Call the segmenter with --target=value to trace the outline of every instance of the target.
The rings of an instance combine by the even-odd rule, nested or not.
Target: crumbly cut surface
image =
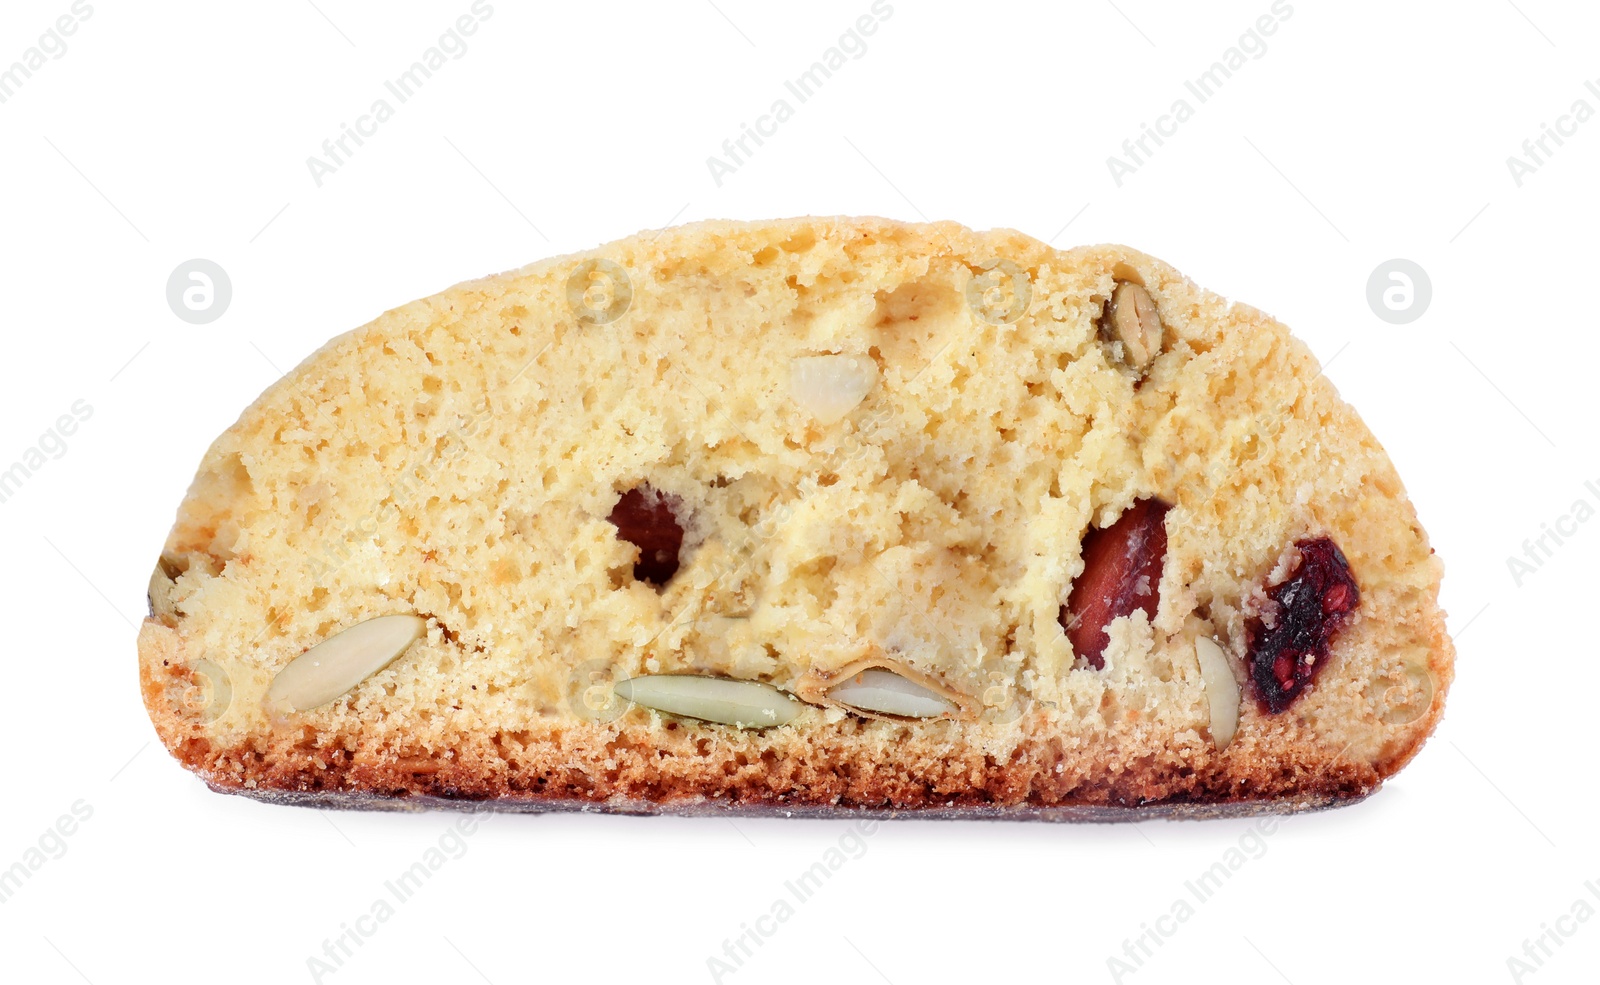
[[[1454,656],[1436,600],[1441,570],[1386,454],[1302,346],[1274,319],[1201,290],[1162,262],[1121,246],[1058,251],[1016,232],[826,217],[755,223],[711,222],[646,234],[460,286],[394,310],[328,344],[264,393],[208,451],[160,558],[139,643],[143,696],[167,748],[215,788],[286,801],[353,804],[494,802],[506,808],[892,810],[1103,818],[1130,806],[1180,813],[1303,809],[1363,797],[1413,756],[1440,716]],[[1274,620],[1266,589],[1295,568],[1296,542],[1321,536],[1337,543],[1361,592],[1310,687],[1279,714],[1254,701],[1247,660],[1252,625]],[[1101,669],[1073,651],[1061,612],[1083,567],[1083,537],[1149,497],[1168,504],[1158,606],[1111,621]],[[269,710],[264,699],[277,673],[311,646],[365,619],[397,612],[426,617],[426,636],[340,698],[304,712]],[[712,724],[592,699],[610,681],[655,674],[698,674],[770,683],[807,701],[793,722],[767,730]],[[829,699],[828,689],[866,666],[888,668],[945,696],[956,711],[927,721],[858,714]],[[678,567],[659,587],[635,574],[642,554],[608,518],[635,488],[671,504],[683,532]],[[1126,280],[1144,286],[1164,327],[1158,353],[1142,368],[1102,323],[1108,298]],[[1220,642],[1243,695],[1234,740],[1218,750],[1194,639]],[[852,355],[857,378],[823,407],[795,380],[804,359]]]

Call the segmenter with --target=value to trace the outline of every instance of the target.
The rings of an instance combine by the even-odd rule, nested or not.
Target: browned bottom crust
[[[598,802],[586,799],[537,796],[518,799],[473,800],[427,794],[409,794],[399,797],[360,791],[296,791],[236,788],[207,783],[214,792],[239,794],[264,803],[322,809],[414,812],[433,810],[534,814],[572,812],[641,816],[715,817],[792,817],[822,819],[870,817],[874,819],[1032,821],[1059,823],[1116,823],[1152,820],[1199,820],[1307,813],[1349,805],[1363,801],[1370,791],[1347,796],[1299,797],[1287,800],[1243,800],[1225,804],[1172,802],[1139,806],[1037,805],[1026,804],[1005,806],[979,804],[911,809],[808,804],[785,801],[757,803],[691,798],[663,803],[615,798]]]

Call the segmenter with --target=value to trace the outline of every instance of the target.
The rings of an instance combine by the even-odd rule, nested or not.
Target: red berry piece
[[[1286,711],[1313,681],[1327,661],[1330,642],[1359,604],[1360,592],[1344,555],[1332,540],[1326,537],[1295,542],[1301,556],[1297,565],[1283,581],[1266,589],[1277,614],[1271,630],[1258,618],[1247,623],[1248,652],[1247,656],[1257,700],[1266,711],[1274,714]]]
[[[1084,570],[1075,583],[1066,606],[1061,609],[1060,620],[1076,653],[1096,669],[1104,668],[1103,653],[1109,641],[1106,628],[1113,619],[1142,610],[1153,620],[1159,604],[1159,586],[1167,545],[1164,521],[1170,505],[1158,499],[1137,500],[1109,527],[1089,530],[1083,541]]]
[[[631,490],[622,496],[607,519],[617,527],[619,536],[639,549],[639,556],[634,565],[634,577],[659,587],[665,584],[679,569],[679,553],[683,539],[683,530],[674,512],[675,498],[666,496],[645,485]]]

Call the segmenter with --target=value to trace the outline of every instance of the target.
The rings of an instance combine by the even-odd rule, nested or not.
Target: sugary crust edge
[[[356,755],[330,764],[327,749],[274,745],[268,767],[259,750],[212,748],[201,727],[162,697],[185,662],[178,633],[151,618],[140,633],[141,690],[158,733],[174,757],[218,792],[235,793],[265,802],[361,810],[443,808],[534,813],[560,811],[691,816],[852,816],[1100,822],[1168,818],[1242,817],[1312,811],[1361,801],[1415,756],[1440,719],[1453,672],[1453,648],[1437,605],[1438,579],[1429,592],[1430,609],[1414,628],[1426,641],[1437,693],[1424,719],[1406,725],[1407,738],[1370,766],[1307,747],[1292,763],[1283,761],[1281,747],[1264,757],[1230,757],[1232,768],[1190,778],[1183,792],[1149,788],[1129,779],[1054,796],[1035,765],[1025,770],[1018,761],[1061,754],[1036,732],[1015,749],[1010,764],[991,764],[959,797],[949,798],[930,785],[919,794],[904,783],[852,783],[847,793],[820,790],[779,798],[761,782],[722,783],[719,795],[708,799],[695,781],[651,782],[645,796],[592,791],[576,796],[557,782],[539,791],[514,790],[457,760],[447,767],[413,771],[414,760]],[[978,234],[950,222],[908,227],[895,221],[866,218],[802,218],[763,225],[835,225],[862,228],[895,227],[963,241],[978,236],[1005,241],[1020,253],[1053,252],[1028,236],[1005,229]],[[603,256],[615,243],[591,251],[539,261],[521,269],[463,283],[418,305],[589,256]],[[1076,252],[1093,250],[1123,254],[1174,285],[1204,296],[1212,296],[1161,261],[1124,247],[1080,247]],[[805,765],[816,775],[859,769],[859,761],[818,757]],[[671,231],[679,235],[748,225],[711,220]],[[331,339],[290,375],[369,326]],[[1334,397],[1335,405],[1350,424],[1369,434],[1353,410]],[[278,382],[240,415],[246,417],[284,381]],[[1272,320],[1241,305],[1236,307],[1267,322]],[[1331,388],[1321,377],[1313,385]]]

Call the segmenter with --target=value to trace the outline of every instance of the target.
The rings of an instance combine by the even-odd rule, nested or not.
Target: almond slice
[[[614,693],[622,699],[660,711],[709,722],[732,725],[744,728],[763,728],[787,724],[799,714],[804,705],[777,688],[764,683],[715,677],[684,675],[651,675],[620,681],[614,687]]]
[[[953,713],[956,709],[954,705],[933,691],[889,671],[880,669],[870,669],[861,671],[828,691],[828,697],[844,705],[882,714],[910,718],[928,718],[944,716]]]
[[[832,424],[843,418],[861,402],[877,383],[879,373],[874,360],[866,355],[825,354],[796,357],[790,364],[790,394],[796,403],[821,424]]]
[[[1214,744],[1219,751],[1225,749],[1231,742],[1236,732],[1239,718],[1240,689],[1224,651],[1214,639],[1201,636],[1195,640],[1195,650],[1209,705],[1211,723],[1210,728]]]
[[[307,650],[277,674],[266,694],[268,707],[296,712],[310,710],[335,700],[399,657],[426,629],[426,620],[416,615],[399,614],[376,617],[351,626]]]

